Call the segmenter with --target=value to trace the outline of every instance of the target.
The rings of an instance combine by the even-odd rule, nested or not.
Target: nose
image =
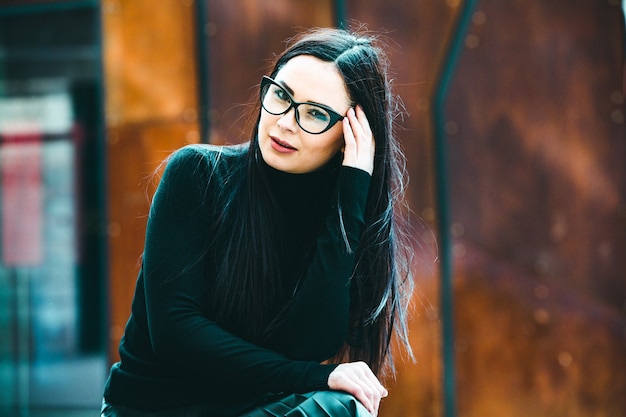
[[[278,126],[283,130],[294,132],[298,129],[295,112],[296,110],[293,106],[285,113],[280,116],[277,122]]]

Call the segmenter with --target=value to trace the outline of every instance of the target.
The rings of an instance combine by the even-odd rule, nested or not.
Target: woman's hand
[[[366,409],[375,417],[377,416],[379,406],[381,399],[387,396],[388,392],[382,385],[366,363],[362,362],[342,363],[335,368],[328,378],[328,385],[330,389],[347,392],[352,395],[365,406]]]
[[[349,109],[347,115],[343,120],[343,130],[345,143],[343,165],[358,168],[367,172],[371,175],[373,171],[375,148],[375,141],[368,121],[361,107],[357,104],[356,109]]]

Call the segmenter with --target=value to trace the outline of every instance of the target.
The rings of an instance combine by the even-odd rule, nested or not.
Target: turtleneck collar
[[[329,162],[319,169],[310,173],[293,174],[278,170],[270,166],[261,158],[260,164],[276,201],[281,207],[296,205],[305,205],[314,202],[326,200],[334,189],[342,159],[342,154],[338,153]]]
[[[271,186],[288,187],[294,186],[299,187],[314,186],[327,181],[330,177],[335,178],[341,164],[342,156],[340,152],[326,164],[316,171],[305,173],[294,174],[281,171],[270,166],[260,157],[260,164]]]

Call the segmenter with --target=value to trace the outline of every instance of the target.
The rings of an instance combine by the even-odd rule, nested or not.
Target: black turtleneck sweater
[[[355,254],[364,225],[363,219],[370,180],[365,171],[340,165],[340,155],[319,171],[306,174],[288,174],[261,164],[279,213],[281,241],[284,252],[281,274],[291,295],[279,324],[263,347],[219,326],[207,312],[206,299],[200,296],[217,274],[203,258],[222,251],[224,242],[209,239],[216,227],[229,227],[214,219],[244,176],[231,172],[243,172],[247,162],[247,146],[217,147],[206,145],[190,145],[174,153],[168,162],[152,204],[148,221],[142,267],[138,276],[131,314],[119,350],[121,361],[113,365],[103,394],[108,403],[143,410],[162,410],[190,405],[205,405],[217,416],[234,416],[274,394],[328,389],[328,376],[337,365],[319,363],[336,354],[344,342],[348,325],[349,305],[349,280],[355,264]],[[207,251],[207,241],[214,242]]]

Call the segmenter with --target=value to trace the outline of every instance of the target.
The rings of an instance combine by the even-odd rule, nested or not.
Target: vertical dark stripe
[[[97,202],[96,219],[97,228],[96,237],[98,239],[97,246],[98,257],[97,262],[100,268],[99,282],[98,286],[101,294],[100,303],[100,313],[102,320],[100,332],[101,346],[108,364],[112,360],[108,346],[111,315],[109,309],[110,305],[109,276],[110,271],[108,267],[109,263],[108,224],[109,219],[108,212],[107,173],[108,157],[105,109],[105,89],[104,76],[105,78],[103,40],[105,35],[103,29],[102,14],[98,4],[94,9],[96,25],[96,44],[98,51],[98,73],[96,79],[97,109],[96,156],[95,160],[97,164],[95,171],[97,178],[96,182],[99,186],[96,198]]]
[[[443,385],[444,417],[452,417],[456,416],[455,377],[455,345],[454,332],[453,289],[452,281],[453,277],[452,243],[450,221],[450,206],[446,136],[444,127],[446,120],[444,107],[450,85],[464,43],[464,39],[470,20],[475,0],[466,0],[460,12],[446,53],[438,82],[434,102],[436,178],[436,198],[438,206],[438,226],[441,243],[440,248],[441,280],[441,301],[443,352]]]
[[[334,13],[335,23],[336,27],[341,28],[345,28],[347,19],[347,9],[345,0],[334,0],[333,4],[334,6]]]
[[[207,4],[209,0],[196,0],[195,4],[196,8],[195,12],[196,18],[196,62],[198,86],[198,118],[200,133],[200,143],[209,143],[210,139],[209,135],[210,127],[209,110],[210,112],[210,85],[209,62],[209,47],[208,34],[206,30],[208,19]]]

